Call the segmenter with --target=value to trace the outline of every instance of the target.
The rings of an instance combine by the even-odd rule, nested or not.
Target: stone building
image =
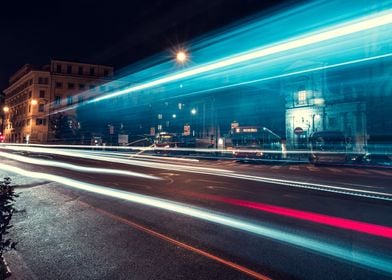
[[[50,64],[38,68],[28,64],[25,65],[14,74],[9,80],[9,86],[4,90],[5,98],[5,107],[7,112],[5,115],[5,126],[4,133],[6,142],[21,143],[48,143],[62,140],[55,137],[55,128],[52,124],[53,120],[53,114],[60,111],[62,116],[67,116],[71,121],[75,114],[74,105],[82,102],[108,90],[105,85],[113,76],[113,67],[101,65],[89,64],[56,60],[51,60]]]

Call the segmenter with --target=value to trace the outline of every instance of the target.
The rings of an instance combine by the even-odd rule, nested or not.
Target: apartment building
[[[113,67],[101,65],[72,62],[57,60],[51,60],[50,64],[41,67],[37,67],[27,64],[17,71],[9,80],[9,86],[4,90],[5,98],[5,118],[4,133],[6,142],[19,143],[48,143],[56,141],[52,125],[53,115],[57,112],[70,116],[75,116],[75,104],[83,102],[107,91],[105,84],[112,80],[113,76]]]

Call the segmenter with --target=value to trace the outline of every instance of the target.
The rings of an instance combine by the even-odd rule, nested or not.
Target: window
[[[33,97],[32,96],[32,92],[30,90],[29,92],[29,98]]]
[[[36,125],[43,125],[43,119],[37,118],[36,121]]]
[[[55,87],[58,88],[62,88],[62,83],[60,82],[56,82]]]
[[[94,67],[90,67],[90,74],[91,76],[95,75],[95,68]]]
[[[95,85],[90,85],[89,87],[92,91],[95,87]]]
[[[40,112],[44,112],[45,110],[45,105],[43,104],[39,104],[38,111]]]
[[[68,74],[72,74],[72,65],[67,65],[67,72]]]
[[[29,126],[30,124],[30,119],[27,119],[26,125]]]
[[[39,95],[40,98],[45,98],[45,91],[44,90],[40,90]]]
[[[158,114],[157,117],[158,119],[162,119],[163,117],[163,115],[162,114]]]
[[[83,96],[79,96],[78,99],[78,103],[83,103],[84,99],[83,101]]]
[[[56,95],[55,98],[55,105],[60,105],[61,103],[61,96]]]
[[[45,79],[43,77],[39,77],[38,80],[38,84],[44,84],[45,83]]]
[[[305,90],[302,90],[298,92],[298,104],[302,105],[305,104],[306,104],[307,95]]]
[[[61,73],[62,69],[61,64],[57,64],[56,67],[56,72]]]
[[[84,67],[80,66],[78,68],[78,73],[79,75],[83,75],[83,68]]]
[[[108,76],[109,74],[109,70],[108,69],[104,69],[104,76]]]
[[[85,89],[85,85],[83,84],[79,84],[79,88],[80,90],[84,90]]]
[[[72,105],[73,101],[73,97],[71,96],[67,96],[67,105]]]
[[[75,87],[74,83],[68,83],[68,89],[74,89]]]

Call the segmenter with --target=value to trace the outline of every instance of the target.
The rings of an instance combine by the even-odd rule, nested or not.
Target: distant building
[[[9,80],[9,86],[4,90],[5,98],[5,105],[9,111],[5,114],[5,125],[4,133],[6,142],[21,143],[46,143],[62,140],[55,137],[55,128],[52,124],[53,120],[53,113],[60,112],[63,117],[64,115],[72,119],[75,115],[75,104],[80,103],[97,95],[98,93],[106,91],[105,84],[111,80],[113,76],[113,67],[101,65],[89,64],[56,60],[51,60],[50,64],[39,68],[26,64],[13,75]],[[75,124],[68,124],[71,126]]]
[[[389,77],[392,69],[387,59],[356,68],[331,70],[327,71],[323,70],[306,73],[281,80],[281,86],[286,98],[286,129],[287,147],[294,149],[306,149],[309,137],[313,132],[322,131],[340,131],[345,135],[347,142],[347,148],[354,152],[363,152],[377,149],[377,152],[386,152],[384,144],[392,141],[392,119],[387,116],[392,105],[392,83]],[[307,61],[306,68],[322,68],[323,64]],[[304,67],[303,62],[298,62],[290,70],[295,71]]]

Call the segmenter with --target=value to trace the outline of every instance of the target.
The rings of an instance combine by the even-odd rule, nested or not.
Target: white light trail
[[[0,152],[0,157],[6,158],[20,162],[36,165],[57,167],[61,168],[75,171],[80,172],[95,173],[102,174],[119,175],[135,177],[141,177],[139,178],[158,180],[162,178],[146,174],[135,172],[125,170],[121,170],[102,168],[97,168],[81,166],[62,162],[47,160],[38,159],[21,156],[3,152]]]
[[[120,199],[146,206],[157,208],[188,216],[210,222],[252,233],[266,238],[292,245],[337,258],[362,266],[368,267],[391,274],[392,272],[392,263],[390,259],[377,255],[372,255],[366,252],[356,248],[354,252],[351,246],[347,248],[335,244],[330,242],[326,242],[307,237],[302,234],[297,234],[273,228],[269,225],[265,224],[257,224],[249,222],[198,207],[191,206],[181,203],[140,194],[118,190],[102,186],[87,183],[59,176],[43,173],[27,171],[20,168],[2,164],[0,164],[0,170],[4,170],[14,173],[29,177],[53,181],[73,188],[106,196]]]
[[[240,173],[230,170],[197,166],[168,163],[154,162],[137,160],[116,158],[106,156],[92,155],[85,153],[64,151],[55,149],[33,148],[17,146],[6,146],[7,149],[19,151],[26,151],[62,155],[71,157],[75,157],[100,161],[120,163],[122,164],[140,166],[148,168],[160,169],[174,171],[202,174],[231,178],[235,179],[253,181],[285,186],[319,191],[336,193],[353,196],[364,197],[380,200],[392,201],[392,194],[390,193],[379,192],[362,189],[362,187],[358,185],[352,187],[342,186],[338,186],[327,184],[323,184],[303,182],[296,180],[289,180],[257,176]]]

